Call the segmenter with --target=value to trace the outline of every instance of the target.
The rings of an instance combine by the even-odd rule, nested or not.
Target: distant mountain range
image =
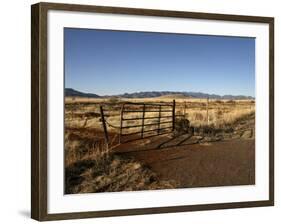
[[[65,88],[65,96],[68,97],[81,97],[96,98],[102,98],[99,95],[91,93],[86,93],[75,90],[71,88]]]
[[[99,95],[91,93],[86,93],[75,90],[71,88],[65,88],[65,96],[68,97],[78,97],[99,98],[117,97],[124,98],[148,98],[161,97],[168,96],[170,97],[174,95],[175,95],[177,99],[179,97],[196,98],[200,98],[221,99],[227,99],[231,100],[244,99],[255,99],[254,97],[241,95],[222,95],[210,94],[199,92],[188,92],[168,91],[151,91],[143,92],[127,93],[116,95],[99,96]]]

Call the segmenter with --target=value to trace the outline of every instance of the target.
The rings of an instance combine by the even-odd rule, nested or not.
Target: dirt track
[[[115,148],[115,152],[122,155],[132,157],[148,166],[164,180],[169,180],[173,179],[179,183],[180,187],[224,186],[229,185],[244,185],[255,184],[255,139],[252,130],[244,130],[240,133],[238,138],[233,137],[220,141],[216,141],[198,136],[190,136],[187,134],[175,137],[170,134],[132,142],[121,145]]]

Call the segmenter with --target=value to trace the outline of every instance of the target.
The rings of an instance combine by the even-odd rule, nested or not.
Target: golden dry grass
[[[223,128],[224,126],[233,124],[238,120],[255,113],[255,101],[251,100],[209,100],[208,105],[208,113],[207,110],[207,99],[178,98],[180,99],[176,99],[176,115],[184,115],[184,117],[190,121],[190,125],[195,127],[206,126],[211,126],[217,128]],[[104,108],[109,110],[108,117],[106,118],[107,122],[111,124],[108,128],[110,132],[118,132],[117,128],[120,126],[120,111],[122,102],[155,103],[171,103],[173,98],[167,97],[157,97],[155,98],[128,99],[123,98],[116,101],[114,108],[112,105],[112,99],[101,99],[75,98],[75,101],[71,98],[66,98],[66,114],[65,118],[67,127],[88,127],[101,129],[99,105],[103,105]],[[132,121],[126,121],[123,125],[140,125],[142,120],[134,120]],[[140,113],[126,114],[126,118],[138,118],[143,115]],[[152,112],[145,115],[149,117],[158,116],[158,112],[154,113]],[[157,120],[146,120],[146,124],[157,123]],[[161,116],[171,115],[171,113],[166,113],[162,112]],[[165,122],[170,120],[163,118],[161,121]],[[137,129],[132,129],[129,131],[137,131]],[[156,127],[151,126],[151,130]],[[168,125],[164,125],[161,127],[165,127]]]
[[[197,109],[193,109],[188,111],[185,116],[188,120],[190,120],[192,126],[196,127],[205,126],[211,126],[217,128],[222,128],[228,125],[230,125],[238,121],[238,120],[250,115],[254,113],[256,109],[252,108],[235,107],[227,110],[223,110],[218,108],[216,109],[212,109],[208,111],[208,118],[207,116],[207,112],[203,110]]]
[[[166,181],[159,180],[158,176],[147,167],[143,166],[141,163],[129,158],[125,158],[121,156],[117,156],[113,154],[111,148],[107,146],[103,140],[97,140],[85,137],[82,133],[77,132],[74,134],[70,131],[66,131],[65,136],[65,191],[67,194],[82,193],[105,192],[109,192],[128,191],[176,188],[178,185],[174,180]]]

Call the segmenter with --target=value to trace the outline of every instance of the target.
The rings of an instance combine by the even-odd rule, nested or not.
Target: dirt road
[[[214,186],[237,185],[242,185],[255,184],[255,143],[254,138],[246,138],[232,139],[223,141],[211,142],[207,142],[196,143],[199,137],[184,135],[174,139],[168,135],[166,136],[160,136],[149,139],[137,141],[117,147],[115,151],[125,156],[132,157],[148,166],[164,180],[176,180],[180,187],[193,187]]]

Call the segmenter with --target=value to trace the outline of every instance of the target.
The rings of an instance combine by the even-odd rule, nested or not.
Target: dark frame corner
[[[268,17],[246,16],[203,13],[176,11],[153,10],[149,9],[126,8],[80,5],[49,3],[38,3],[31,6],[31,136],[31,201],[31,217],[39,221],[51,220],[84,218],[131,215],[194,211],[234,208],[268,206],[274,206],[274,17]],[[181,206],[154,208],[148,208],[121,210],[80,212],[76,213],[48,214],[47,207],[47,109],[47,14],[48,10],[64,10],[69,11],[92,12],[123,14],[150,16],[156,16],[218,20],[265,23],[269,25],[269,44],[270,48],[269,56],[270,66],[269,64],[270,98],[270,120],[269,124],[270,134],[269,156],[270,160],[269,189],[269,200],[213,204]]]

